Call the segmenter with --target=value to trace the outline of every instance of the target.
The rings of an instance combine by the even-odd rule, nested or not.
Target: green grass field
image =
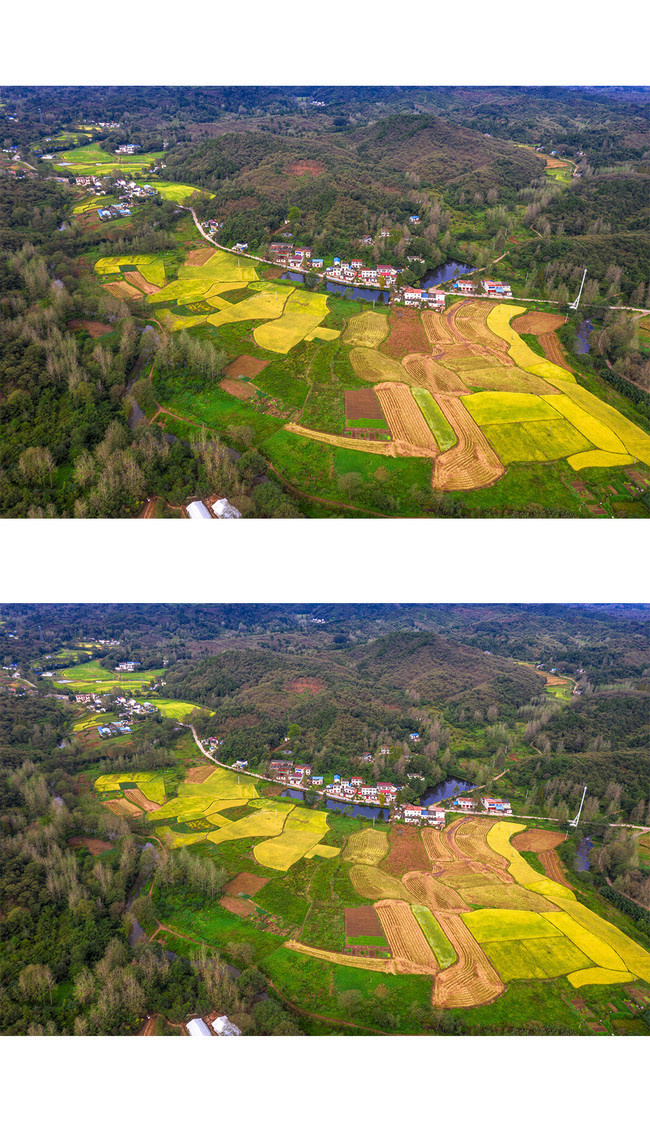
[[[428,426],[432,432],[441,452],[445,452],[455,445],[457,441],[457,436],[433,397],[429,391],[423,388],[413,387],[412,393],[415,400],[420,408]]]
[[[58,154],[52,164],[53,168],[77,176],[109,176],[118,169],[132,177],[140,176],[144,168],[164,158],[164,151],[120,155],[113,153],[106,153],[100,148],[98,143],[89,143]]]
[[[105,693],[117,685],[125,691],[136,692],[164,674],[164,669],[154,669],[132,672],[119,672],[103,669],[96,660],[63,669],[52,679],[52,683],[78,693],[91,692]]]
[[[415,904],[412,907],[412,911],[428,943],[432,950],[441,969],[447,968],[457,960],[457,955],[449,940],[429,909],[423,906]]]

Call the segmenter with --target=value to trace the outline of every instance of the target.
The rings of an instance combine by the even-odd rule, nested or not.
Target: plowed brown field
[[[408,454],[434,456],[439,452],[434,437],[429,429],[424,418],[407,385],[395,383],[388,383],[374,386],[392,436],[398,447],[400,454]]]
[[[413,378],[416,385],[427,388],[433,393],[443,393],[447,395],[460,395],[467,394],[469,390],[459,375],[441,365],[429,355],[411,354],[403,359],[403,365],[409,375]]]
[[[413,915],[409,904],[395,900],[388,900],[374,904],[399,972],[406,973],[434,973],[439,969],[438,964],[417,921]]]
[[[243,918],[254,916],[257,912],[256,908],[250,901],[231,896],[225,895],[219,900],[220,905],[225,909]]]
[[[151,294],[159,292],[160,287],[147,281],[139,271],[133,271],[131,272],[124,272],[124,278],[131,284],[135,286],[145,294]]]
[[[390,852],[381,864],[381,868],[390,874],[400,878],[408,871],[428,870],[429,862],[418,828],[413,827],[393,825],[390,831],[389,842]]]
[[[365,936],[380,939],[385,935],[377,912],[373,906],[363,906],[355,908],[346,908],[344,912],[346,937],[351,938]]]
[[[427,352],[429,344],[418,310],[393,308],[389,316],[389,323],[390,333],[388,339],[380,345],[380,351],[399,361],[407,354],[415,352]]]
[[[537,311],[530,311],[515,318],[511,323],[512,328],[518,333],[541,335],[557,330],[567,319],[563,316]]]
[[[94,856],[99,855],[111,850],[115,845],[109,842],[95,838],[82,836],[72,837],[68,842],[69,846],[75,847],[80,846],[84,846]]]
[[[490,1003],[504,990],[505,986],[483,951],[459,916],[436,912],[435,917],[458,954],[458,962],[436,975],[434,982],[432,1000],[434,1007],[445,1008],[461,1008]]]
[[[235,379],[243,377],[253,379],[270,363],[248,355],[240,355],[224,370],[225,376]]]
[[[215,770],[214,765],[202,765],[191,768],[187,773],[186,778],[187,781],[203,783]]]
[[[243,871],[227,884],[224,889],[225,893],[233,896],[246,895],[254,895],[265,886],[269,879],[260,877]]]
[[[455,858],[454,854],[448,844],[445,832],[437,829],[425,828],[421,833],[426,852],[430,860],[434,862],[441,862],[452,860]]]
[[[485,436],[464,406],[461,398],[435,396],[434,398],[460,439],[457,445],[438,457],[434,465],[433,478],[433,488],[440,490],[467,490],[492,485],[504,472],[504,468]]]
[[[446,318],[442,314],[430,310],[422,311],[421,319],[429,342],[434,345],[449,343],[454,339],[447,325]]]
[[[112,332],[113,327],[105,323],[86,319],[73,319],[68,323],[69,329],[86,329],[90,336],[94,339],[96,339]]]
[[[104,288],[116,297],[125,299],[138,298],[142,297],[141,293],[138,289],[126,282],[119,281],[115,281],[104,284]]]
[[[115,814],[121,816],[142,816],[142,811],[135,805],[126,799],[119,798],[102,802],[107,808]]]
[[[158,810],[162,805],[151,801],[146,798],[139,788],[133,788],[131,789],[124,789],[124,795],[131,801],[132,801],[145,811],[149,812]]]
[[[250,383],[228,378],[223,378],[219,383],[220,387],[225,391],[241,400],[246,400],[255,398],[257,391],[256,387]]]
[[[517,834],[511,840],[511,844],[519,851],[541,852],[554,849],[566,840],[565,834],[553,831],[533,828]]]
[[[469,907],[460,893],[453,888],[442,883],[428,872],[415,871],[405,875],[403,879],[404,886],[417,902],[428,907],[433,911],[441,910],[458,913],[466,911]]]
[[[543,349],[547,359],[570,372],[573,372],[564,355],[559,341],[555,333],[549,333],[540,336],[539,341]]]
[[[195,250],[189,252],[186,258],[186,264],[203,265],[215,254],[215,248],[203,248]]]

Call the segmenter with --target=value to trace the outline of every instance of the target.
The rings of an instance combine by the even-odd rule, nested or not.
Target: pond
[[[589,320],[585,320],[579,324],[577,332],[578,341],[579,343],[576,349],[577,354],[588,354],[590,350],[589,336],[593,330],[593,323]]]
[[[388,290],[383,291],[374,287],[362,287],[335,282],[328,280],[326,284],[326,291],[341,297],[372,303],[388,304],[391,299]],[[304,273],[295,271],[285,271],[280,278],[298,283],[304,283]]]
[[[456,796],[465,791],[474,787],[471,783],[459,779],[454,777],[450,777],[443,782],[432,788],[427,789],[419,799],[419,803],[424,806],[428,806]]]
[[[423,290],[444,283],[475,270],[471,265],[453,260],[450,260],[442,265],[426,273],[418,284]]]
[[[592,840],[590,836],[586,836],[581,839],[578,845],[575,866],[575,871],[590,871],[590,861],[589,856],[593,846]]]

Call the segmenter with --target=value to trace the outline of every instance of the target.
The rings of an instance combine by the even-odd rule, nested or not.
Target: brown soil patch
[[[139,788],[124,789],[124,794],[128,799],[132,801],[147,812],[156,811],[160,809],[161,805],[150,800],[146,797]]]
[[[124,277],[127,281],[135,286],[145,294],[152,294],[160,291],[160,287],[147,281],[139,270],[138,271],[124,272]]]
[[[460,894],[453,888],[442,883],[428,872],[414,871],[404,876],[403,881],[409,893],[421,904],[427,906],[433,911],[441,910],[459,913],[468,911],[469,907]]]
[[[471,1007],[492,1002],[503,991],[505,986],[483,951],[459,916],[436,912],[435,917],[458,955],[458,962],[438,974],[434,982],[432,1000],[434,1007],[450,1008],[455,1007]]]
[[[300,677],[287,684],[286,689],[289,693],[301,694],[305,693],[316,694],[323,690],[325,686],[325,682],[321,679],[314,677]]]
[[[526,851],[537,852],[549,850],[555,848],[565,841],[565,835],[557,832],[539,829],[530,829],[514,836],[511,840],[511,844],[519,851]]]
[[[408,903],[397,900],[390,899],[375,903],[375,906],[399,972],[435,973],[438,969],[438,964]]]
[[[429,869],[429,862],[418,828],[394,826],[390,829],[389,838],[390,852],[380,865],[382,869],[399,878],[407,872],[416,871],[425,871]]]
[[[243,895],[254,895],[268,883],[269,879],[257,876],[246,872],[242,872],[229,882],[224,889],[226,894],[234,896]]]
[[[117,281],[104,284],[104,289],[108,290],[113,296],[123,299],[138,299],[142,297],[141,292],[127,282]]]
[[[222,389],[239,399],[248,400],[255,398],[257,393],[256,387],[249,383],[228,378],[224,378],[219,383]]]
[[[565,323],[565,318],[555,314],[536,311],[528,311],[528,312],[515,318],[511,323],[513,329],[518,333],[537,335],[547,334],[557,329]]]
[[[393,308],[389,316],[389,325],[390,331],[388,339],[379,346],[380,351],[400,362],[406,354],[415,353],[427,353],[429,349],[429,342],[417,310]]]
[[[112,850],[114,845],[107,841],[90,837],[79,836],[71,838],[67,844],[72,847],[84,846],[94,856],[99,855],[108,851]]]
[[[565,369],[570,372],[574,372],[573,371],[566,360],[559,341],[555,333],[551,332],[540,336],[539,341],[548,360]]]
[[[186,777],[187,781],[202,783],[204,781],[214,772],[215,766],[206,764],[194,767],[188,770]]]
[[[254,916],[257,912],[257,908],[249,901],[225,895],[219,901],[220,905],[232,913],[244,918]]]
[[[316,958],[340,965],[387,973],[396,973],[395,962],[391,959],[372,958],[339,953],[310,946],[294,940],[290,940],[284,943],[284,947]]]
[[[142,810],[126,799],[118,798],[101,803],[116,815],[123,816],[142,816]]]
[[[392,382],[375,386],[392,438],[396,443],[399,454],[409,455],[436,456],[439,450],[434,438],[412,394],[408,385]]]
[[[286,171],[288,174],[296,176],[309,176],[314,177],[320,175],[325,171],[325,167],[323,163],[316,160],[299,160],[287,166]]]
[[[93,339],[97,339],[111,332],[113,328],[110,325],[96,321],[84,319],[73,319],[68,324],[68,328],[74,330],[81,329],[85,329]]]
[[[385,417],[378,397],[374,389],[367,388],[345,392],[345,412],[347,420],[364,419],[380,420]]]
[[[248,355],[239,355],[225,370],[226,376],[235,379],[243,377],[253,379],[270,363]]]
[[[363,906],[355,908],[346,908],[344,912],[345,918],[345,929],[346,937],[353,938],[363,936],[381,938],[385,935],[379,916],[373,906]]]
[[[201,248],[189,252],[186,258],[186,263],[194,265],[204,265],[215,253],[215,248]]]
[[[498,480],[504,472],[504,467],[483,433],[458,397],[436,396],[436,401],[459,438],[459,442],[451,449],[438,457],[434,466],[433,487],[438,490],[468,490],[490,485]]]

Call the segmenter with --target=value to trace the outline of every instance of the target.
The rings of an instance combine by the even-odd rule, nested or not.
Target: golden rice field
[[[634,462],[634,457],[629,455],[619,455],[605,451],[593,450],[569,456],[567,460],[572,469],[578,471],[590,467],[606,467],[623,466]]]
[[[584,409],[569,396],[565,395],[557,395],[542,398],[573,424],[577,430],[587,438],[593,446],[607,452],[627,454],[626,448],[618,437],[610,428]]]
[[[407,385],[396,382],[376,385],[375,389],[392,436],[393,440],[403,445],[404,453],[411,454],[435,455],[438,450],[434,437],[426,422],[418,404]]]
[[[350,880],[357,893],[363,897],[374,900],[395,899],[423,902],[421,898],[413,899],[402,882],[375,866],[360,864],[354,864],[350,869]]]
[[[341,340],[350,345],[364,347],[375,350],[385,339],[388,335],[388,319],[386,315],[374,312],[367,312],[350,318]]]
[[[435,972],[438,968],[438,964],[417,920],[413,915],[410,905],[406,902],[390,899],[374,903],[392,954],[395,959],[401,963],[401,972]],[[416,966],[416,969],[408,966]]]
[[[398,362],[377,350],[363,347],[354,347],[350,353],[350,362],[355,373],[360,379],[374,383],[393,381],[409,384],[416,383],[404,367]]]
[[[207,839],[215,845],[232,840],[262,837],[279,837],[285,825],[293,810],[293,806],[285,805],[274,805],[270,801],[268,807],[258,809],[251,814],[229,823],[207,834]]]
[[[421,313],[421,318],[428,340],[433,345],[446,344],[453,342],[453,336],[443,315],[436,311],[426,310]]]
[[[365,829],[351,835],[342,853],[344,859],[349,862],[370,865],[376,865],[387,855],[389,846],[387,833],[378,829]]]
[[[310,332],[315,329],[328,313],[327,300],[324,295],[301,291],[294,291],[288,298],[282,315],[274,321],[265,323],[254,330],[253,337],[259,346],[273,352],[285,354],[302,340]]]
[[[592,967],[568,974],[568,979],[571,985],[575,988],[581,988],[586,985],[599,984],[609,984],[625,983],[634,979],[630,973],[625,973],[615,970],[610,970],[602,968]]]
[[[286,871],[320,841],[329,830],[325,813],[303,808],[296,808],[289,813],[281,833],[274,838],[265,840],[254,847],[253,853],[257,861],[264,866],[281,871]]]

